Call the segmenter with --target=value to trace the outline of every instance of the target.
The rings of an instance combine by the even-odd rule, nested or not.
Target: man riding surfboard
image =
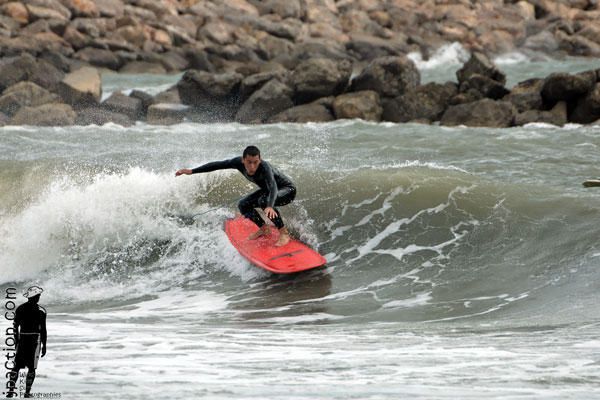
[[[259,186],[261,188],[240,200],[238,207],[243,216],[253,221],[260,228],[248,237],[251,241],[263,236],[270,234],[270,229],[255,208],[259,207],[264,210],[265,214],[274,224],[281,234],[275,246],[281,247],[290,241],[289,232],[285,226],[280,213],[275,207],[287,205],[294,200],[296,193],[296,188],[291,179],[270,164],[261,158],[260,151],[256,146],[249,146],[244,149],[243,156],[221,161],[211,162],[192,169],[181,169],[176,172],[175,176],[209,172],[224,169],[236,169],[243,174],[245,178]]]

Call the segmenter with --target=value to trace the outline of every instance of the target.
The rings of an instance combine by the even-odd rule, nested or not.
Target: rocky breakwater
[[[564,54],[600,57],[600,4],[595,0],[337,0],[27,0],[20,1],[0,0],[0,56],[2,60],[27,53],[46,60],[67,73],[86,65],[117,71],[163,73],[194,69],[214,73],[234,72],[247,76],[278,65],[291,69],[301,62],[311,58],[348,59],[356,63],[367,63],[381,56],[398,56],[419,51],[425,58],[445,44],[458,42],[469,51],[496,54],[514,50],[540,52],[557,56]]]
[[[92,67],[82,67],[71,72],[62,71],[47,61],[25,54],[0,66],[0,124],[45,125],[101,124],[112,122],[126,126],[138,121],[154,124],[172,124],[185,121],[206,122],[275,123],[280,122],[325,122],[337,119],[360,119],[371,121],[413,122],[488,127],[507,127],[535,122],[541,122],[561,126],[569,122],[584,124],[595,123],[600,120],[600,69],[573,74],[561,73],[521,82],[510,89],[505,87],[506,77],[484,54],[474,53],[457,73],[457,82],[421,84],[418,70],[410,59],[400,56],[387,56],[376,58],[357,71],[351,60],[316,57],[302,61],[292,69],[274,65],[246,76],[238,72],[213,73],[200,70],[188,70],[175,86],[155,96],[136,90],[127,95],[117,91],[101,103],[102,89],[100,72]]]

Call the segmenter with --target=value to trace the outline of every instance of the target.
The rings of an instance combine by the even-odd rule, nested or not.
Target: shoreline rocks
[[[386,56],[374,60],[351,77],[350,65],[347,60],[314,59],[298,64],[295,69],[289,71],[281,67],[247,76],[234,72],[219,74],[196,70],[188,70],[175,86],[154,96],[135,89],[128,95],[116,91],[102,102],[101,74],[94,68],[85,66],[63,76],[57,84],[52,84],[53,90],[47,90],[27,78],[37,80],[38,61],[28,56],[11,60],[0,68],[8,71],[0,85],[9,85],[0,95],[0,124],[64,125],[116,123],[128,127],[137,121],[169,125],[186,121],[199,122],[237,122],[249,124],[292,122],[326,122],[338,119],[362,119],[368,121],[413,122],[454,126],[493,127],[502,128],[540,122],[561,126],[567,123],[597,124],[600,119],[600,69],[573,74],[562,73],[526,80],[509,89],[504,86],[505,76],[485,55],[476,52],[457,73],[458,82],[420,84],[419,73],[409,59]]]
[[[417,0],[348,1],[344,0],[99,0],[8,0],[0,4],[0,124],[21,121],[37,124],[107,123],[132,124],[136,121],[171,124],[183,121],[259,123],[325,121],[354,117],[371,121],[415,122],[475,126],[515,126],[531,122],[568,123],[593,123],[600,118],[600,69],[575,74],[561,73],[522,82],[507,89],[505,75],[490,60],[489,55],[516,50],[600,57],[600,5],[596,1],[492,0],[486,2]],[[459,41],[472,55],[457,73],[457,82],[421,84],[420,73],[407,54],[415,51],[427,56],[443,45]],[[142,73],[167,73],[185,71],[177,85],[155,96],[134,90],[130,95],[115,93],[102,102],[101,70]],[[56,119],[39,115],[41,106],[49,110],[56,105]],[[24,118],[23,109],[39,117]]]

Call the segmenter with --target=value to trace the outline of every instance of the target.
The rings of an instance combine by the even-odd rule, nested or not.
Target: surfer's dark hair
[[[260,158],[260,150],[255,146],[251,145],[246,147],[243,152],[243,158],[245,158],[248,156],[259,156]]]

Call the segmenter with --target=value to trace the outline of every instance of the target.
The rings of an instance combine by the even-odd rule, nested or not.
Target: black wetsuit
[[[196,168],[192,169],[192,173],[201,173],[224,169],[236,169],[244,175],[247,179],[260,187],[259,190],[243,198],[238,205],[240,211],[245,217],[250,219],[261,228],[265,223],[258,213],[255,209],[257,206],[263,209],[267,207],[273,207],[277,215],[272,220],[276,227],[280,229],[284,226],[283,221],[279,212],[275,207],[287,205],[294,200],[296,193],[296,188],[290,178],[285,175],[272,166],[267,161],[262,160],[254,175],[250,176],[247,172],[242,161],[242,157],[236,157],[228,160],[207,163]]]
[[[33,382],[35,378],[35,370],[37,366],[41,345],[46,346],[47,333],[46,328],[46,309],[33,302],[29,301],[20,305],[15,311],[14,326],[17,338],[17,349],[14,362],[14,367],[10,373],[10,378],[11,382],[15,383],[17,379],[19,370],[26,367],[28,368],[28,372],[26,380],[26,393],[29,393]]]

